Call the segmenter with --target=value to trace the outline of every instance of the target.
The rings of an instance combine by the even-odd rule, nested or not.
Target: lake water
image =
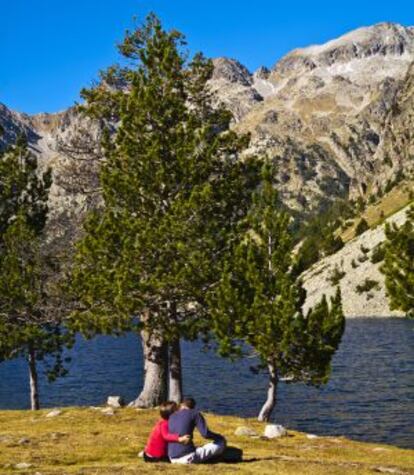
[[[361,440],[390,443],[403,447],[414,448],[414,321],[398,319],[360,319],[347,321],[347,328],[340,348],[334,358],[331,380],[325,387],[318,389],[299,384],[280,384],[278,402],[273,420],[290,428],[322,435],[342,435]],[[127,400],[132,400],[139,391],[142,374],[140,342],[134,334],[122,338],[100,337],[88,342],[79,339],[72,353],[73,357],[68,376],[49,385],[43,376],[40,381],[41,400],[43,407],[50,407],[70,405],[102,405],[108,395],[121,395]],[[251,361],[242,360],[234,363],[221,359],[211,352],[202,352],[200,344],[186,344],[183,349],[184,362],[185,392],[194,396],[201,410],[245,416],[256,416],[264,399],[267,383],[265,375],[253,375],[249,369]],[[20,409],[28,407],[28,391],[27,368],[24,361],[18,360],[0,364],[0,409]]]

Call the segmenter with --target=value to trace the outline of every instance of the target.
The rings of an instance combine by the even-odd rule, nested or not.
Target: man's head
[[[181,403],[181,406],[185,408],[192,409],[194,409],[196,405],[196,402],[194,398],[190,397],[184,397]]]
[[[163,403],[160,406],[160,415],[164,420],[168,420],[171,415],[176,411],[178,407],[175,401],[168,401]]]

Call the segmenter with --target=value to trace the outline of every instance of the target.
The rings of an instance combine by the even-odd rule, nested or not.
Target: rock
[[[109,406],[115,408],[119,408],[124,406],[125,404],[124,400],[119,396],[109,396],[107,400],[107,406]]]
[[[32,464],[28,463],[20,463],[15,465],[15,468],[20,470],[27,469],[32,467]]]
[[[400,474],[402,475],[407,472],[403,472],[398,469],[395,468],[378,466],[374,468],[374,471],[382,473]]]
[[[62,414],[62,411],[57,409],[56,409],[46,414],[46,418],[47,417],[49,418],[58,416]]]
[[[318,438],[318,436],[314,434],[308,434],[305,436],[309,439],[314,439]]]
[[[54,432],[50,434],[50,438],[53,440],[57,440],[61,438],[66,436],[67,435],[66,433]]]
[[[101,410],[101,411],[104,415],[111,416],[115,415],[115,412],[113,408],[112,407],[108,407]]]
[[[19,445],[26,445],[30,443],[30,439],[26,438],[21,438],[18,442]]]
[[[281,425],[273,424],[267,424],[264,431],[264,436],[271,439],[286,436],[287,432],[286,428]]]
[[[241,426],[237,427],[234,433],[237,436],[256,437],[258,436],[258,433],[253,429],[249,427],[245,426]]]

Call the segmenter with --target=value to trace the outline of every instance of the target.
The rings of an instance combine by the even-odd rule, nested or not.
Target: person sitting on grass
[[[177,404],[171,400],[160,404],[160,412],[161,420],[158,421],[152,430],[143,454],[144,460],[147,462],[169,462],[169,459],[167,455],[167,446],[168,442],[174,442],[178,445],[183,444],[188,444],[191,440],[191,436],[185,434],[181,435],[177,433],[170,433],[168,429],[168,419],[178,408]]]
[[[189,444],[183,445],[173,442],[168,443],[168,455],[172,463],[185,464],[202,463],[216,459],[225,451],[226,445],[226,441],[224,437],[209,430],[203,415],[195,408],[196,404],[195,400],[190,397],[186,397],[182,402],[179,410],[172,414],[168,422],[169,430],[181,434],[190,434],[191,438]],[[212,440],[212,441],[197,449],[192,442],[192,437],[196,426],[203,438]]]

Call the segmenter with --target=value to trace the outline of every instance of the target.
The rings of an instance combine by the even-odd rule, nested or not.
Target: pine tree
[[[268,421],[276,403],[277,384],[281,377],[316,385],[326,382],[329,374],[331,358],[338,346],[344,329],[344,321],[339,290],[329,306],[325,298],[304,316],[301,309],[305,298],[305,292],[295,273],[292,233],[290,229],[290,217],[281,207],[271,181],[271,167],[265,166],[263,185],[255,196],[254,203],[247,217],[245,237],[235,247],[219,285],[209,294],[213,317],[215,335],[220,343],[218,351],[225,356],[241,356],[245,347],[252,348],[260,361],[259,368],[267,368],[269,379],[268,397],[259,415],[259,420]]]
[[[79,244],[73,275],[73,291],[80,305],[73,318],[75,327],[88,336],[101,332],[122,332],[130,329],[136,316],[142,329],[145,363],[144,389],[135,404],[142,406],[158,405],[166,396],[166,342],[170,347],[170,398],[181,399],[181,379],[180,338],[195,339],[198,335],[209,331],[208,310],[205,293],[218,279],[224,255],[238,230],[238,223],[248,209],[252,190],[257,181],[254,162],[249,159],[239,160],[239,156],[248,144],[248,137],[238,135],[229,129],[231,115],[222,107],[213,107],[211,94],[206,86],[212,74],[212,62],[198,54],[189,61],[183,48],[185,44],[183,36],[175,31],[165,32],[156,16],[150,15],[143,26],[128,34],[119,49],[130,65],[126,68],[112,67],[102,74],[102,82],[91,90],[84,91],[86,113],[108,125],[103,142],[105,156],[100,175],[103,198],[103,208],[90,215],[85,225],[85,237]],[[119,124],[115,132],[109,124],[115,119]]]
[[[56,262],[42,251],[43,234],[48,212],[47,206],[48,192],[51,183],[50,170],[39,175],[36,158],[29,152],[25,139],[19,139],[18,143],[0,156],[0,287],[0,361],[21,357],[27,358],[29,367],[32,409],[39,409],[39,401],[37,369],[37,361],[47,358],[45,362],[48,376],[52,380],[65,373],[63,366],[62,353],[64,345],[73,340],[61,327],[58,308],[59,294],[54,283],[56,271]]]
[[[385,233],[387,239],[384,246],[385,255],[384,262],[381,269],[385,276],[385,283],[391,309],[397,309],[405,312],[407,316],[414,317],[414,206],[407,212],[407,219],[405,223],[399,227],[394,224],[386,224]]]

